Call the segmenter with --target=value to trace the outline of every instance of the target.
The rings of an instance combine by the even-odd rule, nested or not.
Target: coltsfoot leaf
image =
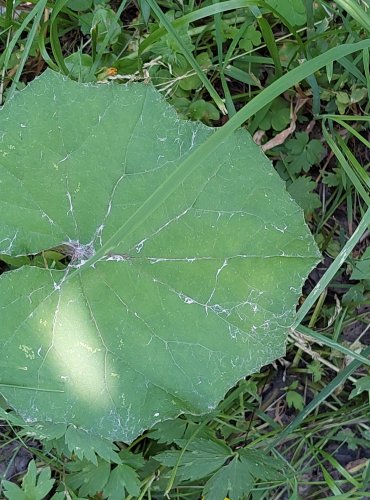
[[[207,150],[207,138],[219,132],[200,124],[181,120],[153,87],[145,84],[116,85],[78,84],[48,70],[7,103],[0,113],[0,254],[15,256],[35,254],[53,248],[64,249],[71,262],[65,270],[26,266],[5,273],[0,277],[1,346],[0,389],[3,395],[27,422],[44,421],[72,425],[102,437],[129,442],[155,423],[188,411],[197,415],[213,409],[235,382],[284,354],[286,334],[293,321],[297,301],[306,276],[320,257],[302,214],[271,165],[246,131],[240,130],[221,142],[214,151]]]

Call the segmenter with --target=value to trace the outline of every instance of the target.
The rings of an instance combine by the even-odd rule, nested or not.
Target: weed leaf
[[[303,0],[291,0],[288,2],[282,2],[278,0],[266,0],[266,3],[276,10],[278,14],[284,17],[287,21],[293,25],[298,26],[303,25],[306,21],[306,9]]]
[[[70,262],[65,269],[26,266],[1,274],[0,282],[1,333],[0,390],[8,402],[28,423],[45,421],[76,426],[101,437],[129,442],[157,422],[185,412],[200,414],[214,409],[227,390],[239,380],[285,353],[286,333],[294,321],[296,304],[305,278],[320,257],[301,210],[286,192],[284,184],[247,132],[239,130],[220,142],[203,163],[197,156],[197,147],[205,147],[216,131],[204,125],[181,120],[151,85],[78,84],[48,70],[5,105],[0,114],[0,202],[2,217],[0,224],[0,253],[13,256],[31,255],[58,248]]]
[[[239,455],[233,458],[231,462],[217,471],[209,480],[206,484],[203,493],[206,500],[222,500],[226,497],[236,500],[246,497],[251,491],[256,480],[275,481],[284,481],[284,476],[281,471],[285,465],[280,460],[267,456],[256,450],[245,449],[240,451]]]
[[[22,486],[21,488],[12,482],[4,480],[2,484],[5,488],[4,494],[7,499],[12,500],[33,500],[45,498],[52,488],[55,480],[51,478],[51,471],[49,467],[43,468],[40,473],[37,473],[36,464],[33,459],[28,465],[28,469],[22,480]]]
[[[118,463],[122,462],[116,452],[118,449],[111,441],[103,439],[97,436],[92,435],[81,429],[78,429],[74,426],[69,426],[65,434],[65,442],[70,452],[72,452],[81,460],[84,458],[89,461],[90,461],[96,465],[98,464],[96,454],[108,462]]]
[[[302,176],[293,181],[288,187],[288,191],[295,200],[304,210],[307,214],[311,214],[315,209],[321,206],[321,202],[319,197],[317,193],[312,191],[316,188],[316,184],[311,178]]]
[[[129,466],[122,464],[114,468],[109,477],[109,479],[104,489],[104,495],[110,500],[121,500],[126,489],[127,493],[135,498],[139,497],[140,489],[140,481],[137,474],[134,469]]]
[[[104,489],[108,482],[110,476],[111,466],[108,462],[99,459],[97,465],[83,460],[74,462],[68,464],[68,469],[70,473],[67,477],[67,482],[68,486],[79,491],[79,495],[83,498],[93,496]]]
[[[367,248],[361,258],[355,264],[354,269],[351,275],[351,279],[354,280],[370,280],[370,248]]]
[[[178,450],[168,450],[156,456],[155,459],[163,465],[171,468],[176,466],[180,457],[181,459],[178,467],[177,476],[183,480],[196,480],[205,477],[219,469],[232,454],[231,449],[223,443],[219,441],[214,441],[203,439],[195,439],[190,443],[185,452]]]

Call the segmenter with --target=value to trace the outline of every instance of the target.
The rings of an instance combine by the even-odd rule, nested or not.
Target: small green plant
[[[288,388],[286,395],[286,401],[289,408],[293,408],[300,411],[304,408],[304,399],[298,389],[299,382],[297,381],[293,381]]]
[[[315,191],[316,185],[314,181],[310,177],[300,176],[300,177],[288,183],[287,189],[293,198],[304,210],[306,214],[312,214],[315,210],[321,206],[321,202],[318,195]]]
[[[319,140],[315,139],[310,140],[309,135],[305,132],[298,132],[293,139],[288,140],[285,145],[286,149],[286,153],[283,158],[284,165],[291,176],[304,172],[307,173],[313,165],[318,165],[323,157],[324,149],[323,145]]]
[[[21,487],[20,487],[13,483],[8,481],[3,481],[4,493],[5,497],[10,500],[39,500],[45,498],[52,488],[55,480],[51,478],[51,471],[49,467],[44,467],[41,471],[37,472],[35,460],[31,460],[28,466],[27,472],[23,477]],[[57,500],[56,495],[52,499]]]

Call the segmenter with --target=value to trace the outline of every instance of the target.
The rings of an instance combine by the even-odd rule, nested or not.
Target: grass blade
[[[351,357],[370,367],[370,360],[346,347],[335,341],[308,328],[301,325],[295,329],[297,331],[305,336],[312,337],[318,342],[332,349],[334,349],[342,353],[346,356]]]
[[[32,26],[27,37],[27,40],[15,75],[11,86],[9,90],[8,97],[9,99],[13,95],[16,89],[25,64],[27,60],[35,37],[36,37],[37,29],[39,28],[42,16],[48,0],[42,0],[38,2],[38,3],[30,13],[34,13],[34,18]],[[8,65],[6,63],[5,67]]]
[[[170,25],[175,29],[184,26],[192,22],[200,20],[207,17],[211,17],[218,13],[226,12],[231,10],[249,7],[261,3],[257,0],[227,0],[229,1],[221,2],[198,9],[180,18],[173,21]],[[143,53],[155,42],[159,40],[166,32],[166,28],[160,27],[145,39],[140,46],[140,52]]]
[[[363,27],[366,31],[370,32],[370,17],[369,13],[362,9],[358,3],[354,0],[336,0],[336,4],[344,10]]]
[[[275,69],[275,77],[278,78],[282,76],[283,72],[282,66],[280,60],[280,55],[276,43],[274,33],[273,33],[269,23],[263,16],[256,18],[259,26],[265,43],[273,60]]]
[[[171,23],[164,14],[155,0],[147,0],[147,2],[158,19],[172,37],[176,40],[180,47],[184,56],[192,67],[217,106],[223,114],[227,114],[227,110],[223,101],[203,71],[201,67],[194,57],[190,50],[186,47],[181,38],[173,27]]]
[[[353,360],[350,364],[339,373],[297,416],[289,425],[285,427],[279,435],[268,445],[267,450],[270,450],[283,441],[288,436],[295,431],[310,413],[314,411],[324,401],[341,385],[361,366],[361,362],[357,360]],[[362,350],[361,354],[364,358],[370,355],[370,346]]]
[[[369,54],[369,49],[364,49],[363,52],[363,61],[364,71],[366,79],[366,83],[368,95],[368,104],[369,106],[370,98],[370,72],[369,65],[370,67]]]
[[[101,62],[102,57],[108,45],[110,39],[115,28],[115,24],[119,19],[127,3],[127,0],[122,0],[122,1],[112,21],[102,42],[99,46],[99,48],[95,56],[94,61],[90,69],[88,77],[90,78],[94,76]]]
[[[220,12],[214,15],[215,26],[217,51],[217,55],[218,63],[220,70],[220,77],[223,90],[224,94],[225,102],[228,114],[231,116],[235,115],[236,111],[227,82],[225,77],[224,70],[225,66],[223,62],[223,51],[222,30],[221,17]],[[213,4],[217,2],[217,0],[213,0]]]
[[[58,16],[61,11],[67,4],[69,0],[57,0],[53,9],[51,17],[50,26],[50,41],[53,54],[56,62],[61,71],[66,75],[68,75],[69,71],[65,64],[63,55],[62,50],[59,39],[58,24]]]
[[[43,0],[38,2],[35,6],[27,15],[24,19],[20,26],[13,35],[12,39],[1,56],[0,59],[0,65],[2,66],[3,72],[7,70],[11,56],[16,45],[19,39],[33,19],[37,16],[41,17],[41,16],[46,4],[46,0]]]
[[[335,155],[346,174],[349,178],[355,187],[357,191],[361,196],[367,205],[370,206],[370,197],[362,185],[362,181],[364,181],[366,186],[366,181],[370,183],[370,179],[369,179],[365,172],[365,179],[359,172],[362,168],[359,164],[355,166],[353,162],[358,162],[349,150],[343,140],[338,136],[336,137],[337,141],[341,144],[342,150],[341,150],[327,130],[323,122],[322,131],[323,129],[323,134],[328,144]],[[355,172],[351,167],[342,151],[346,151],[347,157],[355,167]]]
[[[342,66],[350,73],[359,81],[365,85],[366,85],[366,79],[359,69],[357,67],[352,61],[345,57],[344,57],[337,61]]]
[[[11,28],[13,16],[13,10],[14,4],[13,0],[6,0],[6,4],[5,21],[5,25],[4,23],[5,30]]]
[[[308,296],[298,312],[294,323],[293,328],[297,328],[313,305],[328,285],[339,269],[346,260],[360,239],[362,235],[367,229],[370,224],[370,207],[364,215],[361,221],[353,234],[320,280]]]

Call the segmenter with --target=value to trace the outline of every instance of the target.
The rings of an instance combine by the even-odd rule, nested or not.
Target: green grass
[[[290,126],[296,101],[303,101],[295,119],[295,130],[267,152],[292,195],[301,206],[323,254],[323,261],[307,282],[288,343],[286,357],[237,385],[213,413],[203,418],[180,417],[172,430],[177,437],[175,427],[186,428],[183,439],[171,440],[166,425],[154,432],[147,432],[128,447],[118,442],[120,453],[129,454],[141,493],[126,498],[159,499],[163,498],[200,499],[207,477],[193,480],[181,479],[181,465],[195,445],[210,431],[230,447],[235,458],[243,447],[269,454],[285,464],[285,479],[258,478],[244,498],[279,499],[370,498],[370,414],[368,389],[354,395],[357,381],[369,376],[370,264],[361,259],[370,241],[369,115],[370,89],[369,55],[370,43],[370,9],[365,1],[337,0],[335,8],[332,2],[294,1],[287,10],[271,0],[235,0],[206,2],[154,0],[112,2],[35,0],[31,3],[5,2],[0,19],[0,92],[3,103],[49,66],[79,81],[152,81],[184,118],[201,120],[219,128],[191,157],[190,170],[216,149],[226,136],[242,125],[251,131],[262,144],[274,138]],[[31,451],[39,470],[50,467],[60,498],[77,498],[78,459],[57,439],[41,439],[41,445],[30,436],[32,430],[11,413],[1,413],[0,470],[5,478],[23,449]],[[171,449],[179,452],[174,466],[169,467],[152,457]],[[25,472],[25,465],[11,478],[19,484]],[[356,269],[363,269],[361,279],[350,279]]]

